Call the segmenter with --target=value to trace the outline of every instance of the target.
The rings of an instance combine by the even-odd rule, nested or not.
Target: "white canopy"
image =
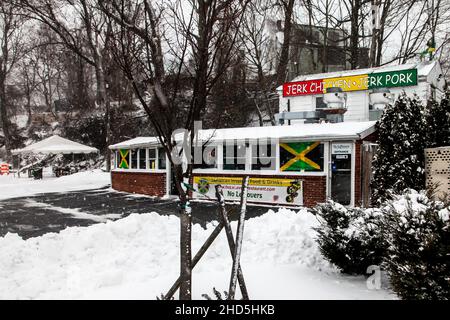
[[[82,154],[95,153],[99,151],[98,149],[81,144],[61,137],[57,135],[52,136],[34,144],[28,146],[22,149],[17,149],[12,151],[13,154],[42,153],[40,154]]]

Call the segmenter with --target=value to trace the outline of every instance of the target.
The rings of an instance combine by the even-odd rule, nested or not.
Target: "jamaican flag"
[[[293,143],[280,143],[280,171],[323,171],[323,166],[324,146],[319,142],[297,142]]]
[[[121,149],[120,148],[119,153],[121,159],[118,167],[122,169],[129,169],[128,158],[129,152],[130,151],[125,149]]]
[[[427,49],[420,53],[420,56],[422,60],[427,54],[429,55],[429,59],[431,62],[434,53],[436,50],[436,44],[434,38],[431,38],[427,43]]]

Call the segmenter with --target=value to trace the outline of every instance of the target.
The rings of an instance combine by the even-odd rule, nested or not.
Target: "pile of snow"
[[[30,178],[23,177],[19,178],[12,175],[0,175],[0,200],[11,198],[29,196],[41,193],[54,192],[65,192],[99,188],[110,185],[110,174],[97,169],[97,170],[86,171],[67,176],[57,178],[48,176],[48,172],[44,172],[44,179],[40,180],[34,180]]]
[[[0,299],[71,299],[75,298],[92,299],[154,299],[169,288],[179,274],[179,219],[174,216],[161,216],[156,213],[139,215],[134,214],[120,220],[84,227],[69,228],[57,234],[52,233],[25,241],[15,234],[7,234],[0,242]],[[310,228],[318,224],[314,216],[304,210],[297,212],[281,209],[277,212],[269,211],[266,215],[246,221],[241,263],[251,299],[382,299],[394,297],[385,291],[372,291],[367,289],[364,278],[342,276],[323,259],[314,240],[315,232]],[[211,294],[213,286],[222,291],[227,289],[232,262],[224,231],[193,271],[193,297],[200,300],[203,293]],[[197,225],[193,226],[193,252],[197,251],[218,223],[211,223],[206,230]],[[233,229],[236,230],[236,223],[232,223]]]

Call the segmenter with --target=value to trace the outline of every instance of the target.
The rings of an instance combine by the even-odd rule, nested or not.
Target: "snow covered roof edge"
[[[363,139],[375,131],[375,121],[370,121],[366,122],[351,122],[333,123],[305,124],[281,126],[248,127],[238,128],[216,129],[201,130],[198,138],[202,141],[212,141],[238,140],[277,139],[310,140],[359,140]],[[135,148],[160,145],[158,138],[154,137],[138,137],[108,147],[114,150],[120,149]],[[181,141],[184,136],[179,134],[175,136],[177,141]]]

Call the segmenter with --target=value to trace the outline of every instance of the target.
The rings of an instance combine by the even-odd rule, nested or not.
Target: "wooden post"
[[[220,209],[219,212],[221,215],[222,220],[224,224],[226,234],[231,254],[234,260],[235,244],[233,234],[229,220],[226,213],[225,204],[223,193],[222,186],[216,184],[216,196],[219,202]],[[243,299],[245,300],[249,300],[248,292],[245,283],[240,263],[238,263],[237,274]]]
[[[224,223],[220,222],[213,231],[202,246],[194,257],[192,261],[192,269],[195,269],[194,268],[209,248],[220,233],[224,227]],[[168,300],[172,298],[176,291],[179,287],[181,282],[181,278],[179,277],[172,286],[164,297],[164,300]],[[229,215],[232,213],[231,210],[226,214]]]
[[[233,265],[231,275],[229,291],[228,300],[234,300],[237,281],[238,274],[238,270],[240,267],[240,257],[242,249],[242,245],[244,228],[247,200],[247,193],[249,180],[249,176],[246,176],[243,180],[242,184],[241,193],[241,210],[238,225],[236,237],[236,243],[233,258]]]

